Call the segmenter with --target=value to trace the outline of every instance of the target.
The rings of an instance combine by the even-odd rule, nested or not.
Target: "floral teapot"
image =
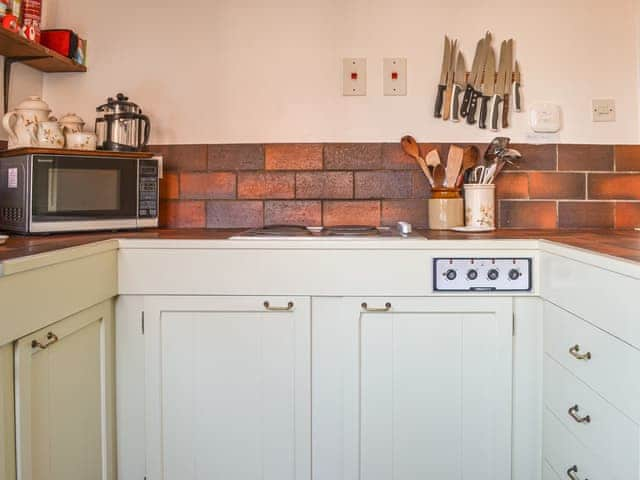
[[[46,122],[50,119],[51,110],[46,102],[44,102],[40,97],[32,96],[22,102],[12,111],[6,114],[2,121],[3,128],[7,131],[9,138],[8,146],[10,149],[26,147],[34,147],[39,145],[37,135],[38,123]]]

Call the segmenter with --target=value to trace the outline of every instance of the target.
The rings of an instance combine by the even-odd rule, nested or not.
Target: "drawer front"
[[[593,324],[640,349],[640,324],[639,317],[640,307],[637,302],[637,294],[640,289],[640,280],[553,254],[543,253],[541,257],[541,297],[559,305]]]
[[[548,461],[544,461],[543,463],[542,480],[560,480],[560,478],[547,462]]]
[[[544,351],[556,360],[612,404],[636,421],[640,421],[640,351],[552,304],[545,302],[544,311]]]
[[[639,470],[640,440],[640,431],[637,424],[606,401],[548,355],[544,357],[544,405],[553,412],[560,421],[578,440],[592,451],[597,452],[605,459],[610,470],[621,473],[624,478],[637,478]],[[578,418],[572,418],[571,413]]]
[[[601,457],[586,449],[560,422],[546,407],[544,413],[543,438],[543,456],[545,460],[561,479],[570,479],[569,470],[575,467],[578,471],[573,473],[574,478],[581,480],[611,480],[615,479],[634,480],[637,476],[628,479],[615,472],[610,472],[603,464]]]

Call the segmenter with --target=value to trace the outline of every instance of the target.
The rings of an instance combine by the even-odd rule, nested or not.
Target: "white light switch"
[[[366,96],[366,58],[343,58],[343,96]]]
[[[593,122],[615,122],[616,118],[615,112],[616,114],[615,100],[611,99],[594,99],[592,102]]]
[[[383,83],[384,96],[407,96],[407,62],[406,58],[385,58],[383,61],[383,74],[384,76]]]

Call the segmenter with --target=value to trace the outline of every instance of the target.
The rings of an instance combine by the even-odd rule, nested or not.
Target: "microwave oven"
[[[159,168],[158,160],[151,158],[149,154],[117,154],[102,152],[98,155],[84,152],[36,153],[15,154],[9,150],[0,159],[0,230],[29,234],[149,228],[158,226],[159,194]]]

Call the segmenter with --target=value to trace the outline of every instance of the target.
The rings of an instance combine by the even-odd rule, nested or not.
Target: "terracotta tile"
[[[259,201],[235,201],[216,200],[207,202],[206,223],[208,228],[250,228],[263,226],[263,202]]]
[[[640,174],[589,174],[588,179],[588,194],[590,199],[607,199],[630,200],[640,200]]]
[[[616,202],[615,211],[615,228],[626,229],[631,229],[640,227],[640,203]]]
[[[413,186],[413,177],[412,172],[394,171],[380,171],[376,172],[355,172],[355,199],[376,199],[407,198],[411,198]]]
[[[207,145],[169,145],[163,160],[164,169],[170,171],[203,171],[207,170]]]
[[[529,172],[529,194],[531,199],[586,199],[586,174],[582,173],[538,172]]]
[[[322,223],[322,209],[320,201],[269,201],[265,203],[265,225],[291,225],[320,226]]]
[[[558,170],[563,171],[612,171],[614,162],[613,158],[614,152],[613,146],[609,145],[580,145],[562,144],[558,146]]]
[[[372,170],[382,168],[382,145],[375,143],[353,143],[351,144],[326,144],[324,149],[325,165],[325,170]]]
[[[500,226],[504,228],[529,228],[552,229],[557,228],[557,219],[556,202],[550,201],[512,201],[502,200],[500,203]]]
[[[420,168],[414,158],[404,153],[399,142],[397,143],[386,143],[382,144],[382,154],[383,168],[387,170],[417,170]],[[420,152],[423,157],[430,151],[433,149],[439,149],[439,144],[428,144],[420,144]]]
[[[428,200],[424,199],[413,199],[409,200],[386,200],[382,201],[381,219],[381,224],[385,226],[395,227],[398,221],[407,221],[415,227],[424,228],[428,227],[428,213],[427,204]]]
[[[559,224],[560,228],[614,228],[614,212],[615,204],[612,202],[559,202]]]
[[[208,145],[208,170],[230,170],[234,171],[241,170],[260,170],[264,169],[264,147],[260,144],[219,144],[217,145]]]
[[[152,153],[155,155],[159,155],[164,157],[164,159],[168,158],[169,152],[169,145],[148,145],[146,149],[147,151]]]
[[[640,145],[617,145],[614,149],[616,171],[631,171],[640,172]]]
[[[166,172],[163,179],[160,180],[160,199],[179,199],[179,177],[178,173]]]
[[[182,199],[231,199],[235,198],[236,190],[236,175],[232,173],[219,172],[199,173],[182,172],[180,175],[180,194]]]
[[[245,199],[293,199],[295,196],[295,173],[262,172],[238,173],[238,198]]]
[[[496,178],[496,198],[501,199],[525,199],[529,198],[529,177],[527,173],[517,172],[510,172],[504,171]]]
[[[8,149],[8,141],[4,140],[0,140],[0,151],[3,151]]]
[[[323,225],[329,226],[342,225],[361,225],[378,226],[380,222],[380,217],[381,213],[379,201],[325,201],[323,204]]]
[[[431,187],[428,181],[422,172],[423,171],[417,171],[413,172],[412,181],[412,198],[429,198],[431,195]]]
[[[265,170],[322,170],[323,166],[323,144],[271,144],[265,146]]]
[[[160,226],[174,228],[203,228],[205,225],[205,201],[200,201],[165,200],[160,203],[160,215],[159,222]]]
[[[555,171],[557,163],[557,144],[543,144],[539,145],[529,144],[512,144],[511,147],[517,150],[523,155],[522,159],[512,166],[507,164],[504,170],[546,170]],[[483,156],[486,149],[486,144],[481,153]]]
[[[354,193],[353,176],[353,172],[304,172],[296,174],[296,198],[301,199],[352,199]]]

